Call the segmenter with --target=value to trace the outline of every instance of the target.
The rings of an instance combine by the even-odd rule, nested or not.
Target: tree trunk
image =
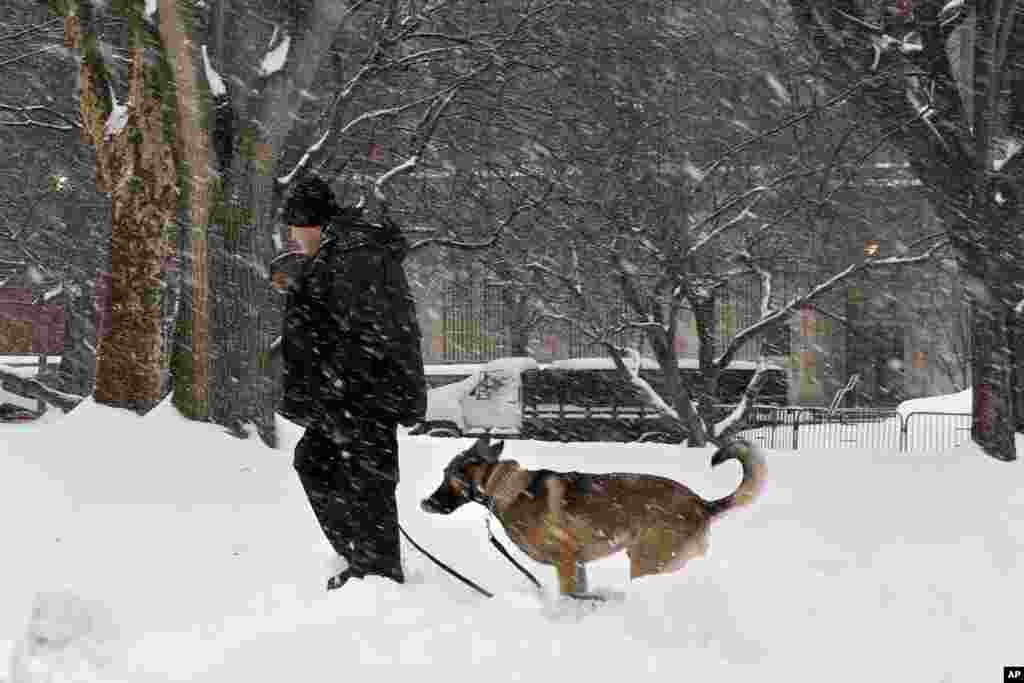
[[[79,282],[74,282],[67,287],[66,305],[64,319],[64,348],[58,370],[59,386],[61,391],[85,396],[92,394],[96,372],[96,326],[97,314],[95,297],[85,293],[93,291]]]
[[[160,399],[160,267],[163,254],[162,239],[165,226],[173,216],[176,203],[176,169],[171,151],[165,143],[158,84],[148,84],[143,47],[137,44],[133,49],[130,94],[126,123],[120,131],[106,131],[107,119],[96,90],[107,85],[97,74],[93,57],[82,59],[80,79],[82,116],[97,152],[98,187],[111,193],[112,202],[110,326],[101,337],[97,351],[96,402],[141,411],[150,409]]]
[[[274,155],[267,148],[256,170],[250,177],[249,204],[253,209],[253,218],[239,235],[239,248],[245,265],[240,269],[240,287],[244,300],[251,303],[240,311],[244,336],[241,347],[239,375],[246,391],[241,396],[247,420],[254,424],[263,442],[272,447],[277,447],[276,408],[280,398],[281,386],[278,375],[280,368],[266,361],[271,357],[271,342],[280,333],[283,312],[279,302],[265,277],[248,264],[270,262],[276,253],[272,237],[278,224],[274,209],[277,190],[272,173]]]
[[[91,5],[87,1],[78,5],[81,17],[72,10],[65,18],[65,46],[82,52],[79,70],[79,100],[83,138],[96,149],[97,188],[110,194],[112,203],[110,311],[110,324],[99,337],[94,399],[103,404],[145,412],[160,399],[160,303],[161,299],[160,278],[164,228],[173,218],[176,205],[177,177],[172,151],[167,143],[162,115],[164,84],[158,80],[159,67],[148,69],[140,31],[134,29],[128,101],[113,118],[111,112],[119,103],[112,101],[112,92],[89,20]]]
[[[515,357],[524,357],[529,355],[529,341],[531,329],[529,321],[529,307],[530,297],[507,289],[502,292],[506,311],[511,311],[511,318],[508,322],[507,333],[509,335],[508,354]]]
[[[998,299],[974,296],[971,301],[974,325],[972,333],[972,364],[973,408],[972,439],[988,453],[999,460],[1011,461],[1016,459],[1014,437],[1016,425],[1013,384],[1012,385],[1014,312]],[[997,292],[1002,286],[992,282]]]
[[[110,327],[100,341],[98,350],[95,400],[100,403],[145,412],[160,399],[160,263],[162,255],[162,234],[168,211],[161,209],[145,189],[147,185],[160,185],[168,182],[167,178],[158,178],[156,173],[138,173],[144,169],[136,169],[136,174],[114,192],[111,245],[111,296]],[[162,171],[171,175],[170,184],[173,188],[173,163],[170,168]]]
[[[717,392],[717,374],[714,370],[714,347],[717,329],[715,297],[705,297],[692,301],[695,322],[698,339],[698,365],[701,376],[697,399],[699,413],[706,420],[710,421],[714,411],[714,399]]]
[[[203,125],[207,107],[197,82],[196,73],[201,62],[178,13],[178,3],[174,0],[160,0],[159,30],[171,63],[176,86],[178,153],[183,162],[181,185],[188,193],[190,212],[188,224],[189,271],[190,277],[188,301],[191,307],[188,326],[179,330],[185,337],[183,346],[189,350],[191,357],[187,364],[179,364],[174,402],[181,412],[192,419],[203,420],[209,415],[209,335],[207,237],[209,198],[209,166],[208,137]]]
[[[280,332],[280,301],[275,301],[267,280],[253,264],[269,263],[274,255],[272,236],[277,224],[274,215],[275,187],[273,173],[275,156],[272,146],[258,133],[259,127],[253,123],[243,132],[239,155],[234,162],[224,194],[213,199],[218,219],[211,223],[211,276],[214,280],[213,315],[211,320],[215,342],[212,349],[211,419],[242,439],[248,435],[245,425],[254,425],[262,440],[272,447],[276,447],[275,411],[280,390],[276,365],[270,362],[270,343]]]
[[[1024,311],[1019,312],[1015,309],[1011,315],[1011,321],[1009,325],[1009,333],[1011,357],[1011,380],[1012,404],[1015,421],[1015,428],[1017,432],[1024,432]]]
[[[992,184],[976,187],[969,205],[974,212],[956,211],[963,204],[952,204],[948,222],[951,226],[958,263],[965,276],[973,326],[971,332],[971,370],[973,411],[972,438],[988,455],[1003,461],[1016,460],[1015,435],[1018,417],[1015,403],[1014,380],[1015,348],[1018,344],[1016,318],[1013,303],[1021,299],[1022,270],[1014,254],[1023,253],[1020,231],[1020,216],[993,200]]]
[[[708,434],[706,425],[698,411],[694,410],[691,393],[683,381],[680,372],[676,355],[670,344],[660,344],[656,346],[652,344],[664,377],[666,394],[671,398],[671,402],[687,431],[689,445],[693,447],[701,447],[707,444]]]

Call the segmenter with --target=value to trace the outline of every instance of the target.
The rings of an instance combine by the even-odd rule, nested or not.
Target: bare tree
[[[859,177],[881,143],[842,110],[843,98],[822,96],[809,80],[810,68],[780,44],[742,45],[734,51],[729,42],[751,17],[748,8],[729,18],[720,13],[641,7],[639,16],[657,15],[657,23],[637,21],[635,3],[579,4],[579,12],[593,15],[553,30],[564,45],[563,77],[544,103],[559,116],[565,147],[549,137],[539,141],[552,149],[549,176],[566,189],[559,210],[552,211],[548,231],[561,239],[539,242],[524,266],[543,277],[547,318],[571,324],[618,359],[624,334],[641,332],[662,367],[666,402],[698,445],[740,421],[742,409],[726,423],[712,424],[721,373],[740,352],[788,322],[794,313],[865,271],[896,268],[929,260],[943,248],[942,235],[926,236],[899,254],[868,254],[845,238],[853,226],[871,222],[851,215]],[[742,284],[761,295],[752,323],[738,330],[720,329],[720,305],[729,289]],[[677,336],[684,313],[695,320],[701,383],[691,387],[679,374]],[[803,273],[802,287],[780,287],[778,281],[786,270]],[[684,36],[708,51],[677,49]],[[784,16],[759,17],[784,29]],[[609,311],[608,301],[625,301],[624,311]],[[745,404],[757,393],[755,379]],[[765,61],[780,68],[758,69]]]

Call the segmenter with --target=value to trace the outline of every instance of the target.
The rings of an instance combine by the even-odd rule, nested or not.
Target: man
[[[294,466],[324,533],[347,566],[327,583],[330,591],[349,580],[373,573],[403,583],[395,492],[398,480],[397,424],[410,425],[422,419],[426,405],[426,388],[415,308],[402,263],[408,245],[394,224],[374,226],[361,219],[360,209],[340,209],[327,182],[311,176],[298,183],[285,205],[284,219],[306,258],[288,293],[282,336],[284,391],[280,414],[307,428],[296,448]]]

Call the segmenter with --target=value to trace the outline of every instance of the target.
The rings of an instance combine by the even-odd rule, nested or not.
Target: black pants
[[[346,559],[355,575],[376,574],[401,582],[404,578],[401,565],[397,509],[395,492],[398,478],[396,429],[394,425],[373,424],[346,435],[341,444],[312,428],[308,428],[296,448],[294,464],[313,510],[325,535],[337,553]]]

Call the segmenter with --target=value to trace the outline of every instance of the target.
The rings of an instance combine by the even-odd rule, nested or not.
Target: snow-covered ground
[[[373,577],[328,594],[322,589],[331,557],[291,468],[291,448],[300,433],[286,422],[282,450],[236,440],[213,426],[187,423],[165,403],[144,418],[88,403],[62,418],[52,411],[39,423],[0,426],[0,519],[4,520],[0,578],[0,681],[279,683],[352,680],[549,681],[562,674],[583,681],[907,681],[937,683],[1000,680],[1003,665],[1021,664],[1021,566],[1024,562],[1024,467],[995,462],[968,446],[942,454],[905,456],[881,452],[768,452],[770,484],[762,500],[719,521],[712,530],[709,555],[676,574],[628,582],[626,558],[617,556],[590,567],[592,585],[625,593],[625,600],[591,607],[538,599],[527,582],[488,545],[481,507],[467,506],[450,517],[428,516],[417,505],[439,482],[443,466],[468,440],[403,437],[399,513],[414,538],[498,595],[490,600],[477,596],[407,547],[408,584],[401,587]],[[510,441],[504,453],[529,467],[658,473],[682,480],[708,499],[728,494],[740,478],[736,463],[710,470],[710,450],[650,444],[569,444]],[[554,571],[527,563],[552,591]]]

